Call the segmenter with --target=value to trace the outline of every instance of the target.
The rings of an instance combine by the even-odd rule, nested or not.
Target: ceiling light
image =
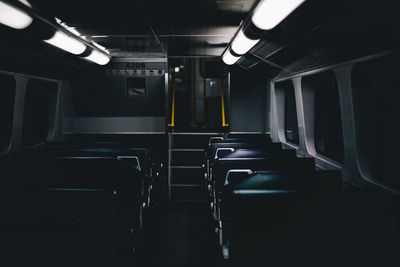
[[[222,57],[223,60],[225,64],[230,65],[232,65],[236,63],[236,62],[241,58],[233,55],[232,55],[230,51],[228,50],[227,50]]]
[[[64,50],[71,53],[78,55],[83,53],[86,49],[86,45],[82,42],[76,39],[61,31],[57,31],[52,38],[44,41],[48,43]]]
[[[262,30],[271,30],[287,17],[291,13],[306,0],[262,0],[256,8],[252,17],[252,21],[255,26]]]
[[[105,65],[110,61],[110,57],[106,55],[105,54],[95,50],[93,50],[89,56],[83,57],[86,59],[93,62],[98,64],[101,65]]]
[[[78,31],[76,27],[71,27],[66,24],[66,23],[59,19],[60,18],[55,17],[55,21],[61,26],[73,34],[80,37],[84,39],[87,37],[83,36],[82,35],[79,31]]]
[[[254,40],[249,38],[244,34],[243,29],[242,31],[241,29],[232,42],[231,47],[233,51],[237,54],[242,55],[248,52],[259,40],[259,39]]]
[[[0,1],[0,23],[1,23],[9,27],[16,29],[23,29],[28,27],[32,23],[33,19],[25,12],[9,4],[2,1]],[[31,7],[31,5],[25,0],[18,1],[29,7]]]
[[[92,40],[92,44],[101,50],[108,54],[110,54],[110,52],[103,46],[93,41]]]

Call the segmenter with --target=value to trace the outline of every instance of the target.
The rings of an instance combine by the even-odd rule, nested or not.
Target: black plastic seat
[[[101,146],[92,148],[80,147],[85,145],[71,143],[57,143],[38,149],[32,149],[26,150],[21,153],[23,158],[36,157],[45,157],[49,158],[56,157],[80,157],[84,158],[89,157],[105,157],[114,158],[124,162],[138,169],[146,179],[145,180],[146,192],[147,196],[146,207],[150,207],[152,202],[156,202],[153,192],[156,183],[159,183],[160,171],[161,167],[151,161],[149,150],[146,148],[123,148],[99,147]]]
[[[3,175],[0,184],[2,202],[0,209],[2,216],[0,220],[0,231],[7,234],[2,235],[2,246],[8,243],[18,243],[23,246],[36,242],[31,251],[36,251],[39,256],[42,251],[50,251],[55,255],[68,257],[68,264],[80,265],[79,258],[86,259],[89,265],[96,262],[96,266],[131,266],[133,254],[132,253],[141,225],[142,184],[143,180],[139,171],[124,162],[111,158],[51,158],[41,157],[21,159],[15,156],[0,159],[0,165]],[[44,257],[38,257],[35,263],[50,267]],[[15,254],[17,247],[9,245],[9,255]],[[57,249],[50,244],[63,244],[67,247]]]
[[[129,162],[133,163],[137,159],[137,166],[138,170],[142,171],[144,175],[149,176],[151,164],[148,149],[142,148],[124,148],[126,149],[118,148],[105,147],[83,148],[75,147],[75,144],[65,144],[65,147],[60,144],[55,147],[47,147],[43,149],[37,150],[37,149],[25,151],[21,154],[24,154],[28,157],[37,154],[44,156],[46,155],[53,156],[63,156],[86,157],[94,157],[98,156],[109,157],[118,157],[128,159],[128,158],[133,159]]]
[[[277,150],[281,150],[281,143],[262,143],[264,144],[242,142],[244,143],[216,143],[210,144],[207,150],[206,155],[206,176],[207,180],[211,180],[211,173],[214,162],[218,157],[222,156],[222,157],[236,150],[241,149],[260,149]]]
[[[252,172],[261,171],[271,171],[282,170],[305,173],[314,175],[315,171],[315,160],[311,158],[293,158],[292,153],[285,153],[281,154],[272,155],[268,158],[221,158],[216,161],[213,170],[213,180],[216,193],[221,192],[227,182],[227,175],[230,170],[251,170]]]
[[[281,149],[282,147],[281,143],[267,143],[247,142],[224,142],[222,143],[214,143],[210,144],[207,150],[207,159],[211,161],[216,158],[216,154],[218,149],[225,149],[227,148],[238,149],[255,148],[253,149],[260,148],[277,149]]]
[[[5,266],[12,263],[16,266],[23,266],[27,264],[37,266],[63,266],[90,266],[94,264],[98,266],[131,266],[133,258],[132,250],[135,241],[126,218],[118,212],[119,192],[115,190],[87,189],[73,189],[65,188],[49,189],[0,191],[0,211],[2,215],[0,219],[0,227],[2,255],[0,262]]]
[[[269,158],[273,157],[280,158],[296,158],[296,150],[292,149],[282,149],[274,147],[270,148],[268,147],[264,147],[266,148],[240,148],[219,157],[217,158]]]
[[[270,158],[222,158],[217,160],[214,166],[212,176],[213,177],[210,188],[211,206],[213,213],[214,220],[220,220],[221,201],[223,201],[223,197],[222,195],[224,187],[228,184],[232,175],[241,177],[240,173],[244,173],[246,175],[261,171],[288,171],[302,173],[306,174],[310,176],[315,176],[315,161],[311,158],[293,158],[293,153],[285,153],[278,155],[271,155]]]
[[[288,171],[281,171],[257,172],[238,179],[236,177],[228,178],[228,182],[223,189],[220,211],[222,229],[221,230],[221,244],[229,258],[248,258],[252,261],[257,259],[265,260],[266,253],[277,251],[284,248],[285,243],[290,244],[299,237],[305,238],[303,231],[312,231],[308,225],[318,213],[325,200],[337,192],[334,189],[320,188],[316,175],[312,173],[286,170]]]

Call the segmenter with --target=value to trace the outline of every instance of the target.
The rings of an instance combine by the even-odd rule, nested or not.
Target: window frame
[[[367,72],[376,72],[367,68],[373,66],[374,70],[380,67],[387,68],[381,65],[395,64],[399,65],[398,61],[400,60],[399,54],[396,54],[388,56],[381,56],[351,64],[350,75],[351,78],[349,84],[351,87],[352,104],[354,117],[354,126],[356,142],[356,149],[358,164],[358,169],[362,178],[366,181],[380,187],[400,195],[400,182],[393,182],[389,179],[385,177],[384,173],[376,174],[376,170],[373,164],[370,150],[374,150],[374,146],[372,143],[368,143],[365,137],[365,126],[372,123],[370,117],[366,118],[364,114],[366,107],[369,107],[368,112],[373,112],[372,107],[377,103],[369,103],[371,106],[366,105],[365,100],[356,102],[358,96],[366,91],[370,94],[374,89],[366,88],[363,83],[355,82],[355,69],[359,68],[364,70],[368,69]],[[368,131],[370,131],[370,127],[368,127]],[[367,67],[362,65],[367,65]]]
[[[343,126],[343,122],[342,105],[340,97],[340,91],[337,77],[336,73],[332,69],[328,69],[302,76],[301,83],[301,91],[303,103],[303,108],[305,123],[305,131],[306,137],[305,137],[307,153],[314,157],[338,168],[343,167],[345,159],[344,135]],[[315,111],[316,103],[315,105],[316,97],[316,89],[305,86],[304,78],[308,79],[309,77],[327,74],[325,73],[331,73],[336,81],[339,106],[340,121],[341,125],[341,130],[343,149],[343,162],[338,161],[330,157],[319,152],[316,147],[316,138],[315,134],[316,128],[316,109]]]
[[[6,154],[10,151],[12,143],[13,131],[14,126],[15,108],[17,92],[17,81],[15,77],[15,76],[4,73],[0,73],[0,76],[7,77],[9,77],[13,82],[13,88],[9,88],[11,89],[12,98],[11,101],[13,102],[12,104],[10,117],[7,119],[10,119],[11,128],[10,129],[9,136],[5,138],[9,139],[8,140],[4,140],[4,146],[0,146],[0,154]],[[1,128],[0,126],[0,130],[3,130],[2,126]],[[4,90],[2,89],[0,88],[0,90]]]
[[[51,137],[55,135],[57,116],[58,112],[59,98],[59,94],[60,90],[59,86],[59,82],[54,80],[31,77],[26,82],[24,96],[24,111],[22,115],[22,119],[23,121],[21,129],[21,146],[24,147],[36,146],[41,145],[49,141]],[[53,103],[48,103],[50,106],[48,112],[49,112],[48,117],[49,121],[47,127],[47,132],[40,142],[32,144],[24,144],[24,136],[25,116],[25,112],[27,97],[28,90],[35,90],[33,89],[29,89],[30,82],[41,82],[50,83],[56,85],[50,90],[54,90],[49,97]]]
[[[284,81],[278,83],[286,83],[288,86],[290,83],[290,88],[285,85],[278,89],[283,91],[283,130],[285,141],[287,144],[293,147],[298,148],[300,147],[300,129],[299,124],[298,107],[297,109],[298,104],[296,100],[296,96],[295,87],[292,80],[291,79]],[[287,91],[289,91],[290,89],[293,93],[294,106],[295,114],[295,119],[297,127],[297,138],[298,142],[297,143],[287,138],[287,128],[286,121],[287,123],[286,117],[287,111],[286,106],[287,102]]]

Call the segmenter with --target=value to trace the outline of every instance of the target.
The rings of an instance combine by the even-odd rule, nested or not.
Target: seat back
[[[284,149],[270,148],[255,148],[251,149],[248,148],[244,149],[238,149],[234,150],[230,153],[225,153],[225,154],[218,157],[219,158],[284,158],[296,158],[296,151],[293,149],[288,149],[282,150]]]
[[[0,165],[3,174],[1,179],[0,192],[1,203],[0,208],[0,230],[2,234],[1,244],[5,256],[0,261],[18,256],[21,251],[33,257],[28,258],[30,264],[45,266],[54,266],[55,259],[66,258],[65,262],[60,262],[59,266],[83,265],[88,266],[94,263],[98,266],[131,266],[132,261],[133,234],[139,230],[137,222],[141,201],[141,182],[140,173],[129,165],[114,158],[72,158],[49,158],[45,157],[27,158],[14,157],[0,158]],[[15,258],[13,262],[23,263],[24,259]]]
[[[313,158],[282,158],[221,158],[216,162],[212,171],[212,175],[216,192],[221,192],[226,181],[228,171],[234,169],[246,169],[250,170],[254,172],[259,171],[274,171],[278,170],[283,171],[289,171],[305,173],[311,175],[315,175],[315,162]]]
[[[277,149],[275,150],[281,149],[281,144],[279,143],[265,143],[259,144],[261,143],[247,142],[228,142],[226,143],[214,143],[209,146],[207,150],[207,159],[211,161],[215,159],[216,157],[216,153],[218,149],[227,148],[236,149],[234,150],[241,149],[246,149],[246,148],[250,149],[255,149],[259,148],[259,149],[263,148],[270,149]]]

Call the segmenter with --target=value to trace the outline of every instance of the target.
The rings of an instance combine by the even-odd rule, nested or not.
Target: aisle
[[[164,208],[160,208],[160,211],[148,221],[145,229],[144,229],[142,245],[137,251],[137,264],[134,266],[145,267],[205,267],[213,267],[218,266],[218,262],[216,241],[212,231],[212,227],[208,215],[207,206],[203,203],[173,203]]]

